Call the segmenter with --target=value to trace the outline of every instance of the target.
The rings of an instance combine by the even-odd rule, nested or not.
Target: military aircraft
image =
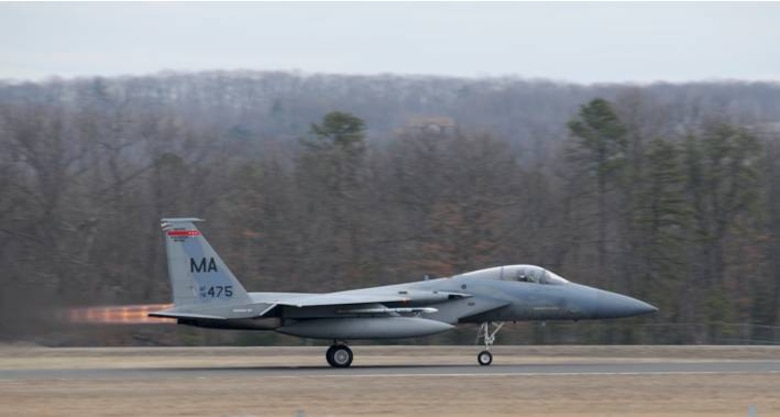
[[[176,318],[178,324],[208,328],[229,329],[267,330],[305,338],[329,339],[333,341],[325,356],[331,366],[340,368],[349,367],[353,360],[353,353],[347,345],[348,340],[401,338],[425,336],[447,331],[462,323],[479,323],[478,337],[484,344],[484,349],[477,356],[479,365],[491,365],[493,358],[490,349],[505,322],[535,320],[578,320],[628,317],[658,311],[654,306],[630,297],[570,282],[550,271],[535,265],[516,265],[498,266],[443,278],[431,279],[408,283],[320,294],[311,293],[247,292],[197,228],[195,223],[202,220],[195,218],[167,218],[161,220],[165,235],[169,277],[172,285],[174,307],[149,314],[154,317]]]

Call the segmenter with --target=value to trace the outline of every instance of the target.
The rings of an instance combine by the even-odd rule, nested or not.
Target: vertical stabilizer
[[[164,218],[161,225],[165,235],[169,278],[172,286],[173,301],[176,306],[204,304],[245,304],[250,302],[250,298],[240,283],[196,227],[194,223],[203,220],[195,218]]]

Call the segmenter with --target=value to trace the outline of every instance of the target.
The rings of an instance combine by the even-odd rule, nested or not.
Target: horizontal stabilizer
[[[149,317],[174,318],[178,318],[201,319],[220,320],[224,320],[227,318],[219,316],[202,314],[192,313],[177,312],[159,311],[161,312],[149,313]]]
[[[190,319],[226,320],[245,319],[253,319],[262,318],[276,307],[276,304],[258,303],[244,305],[220,305],[203,307],[199,306],[189,306],[182,308],[176,307],[169,309],[148,314],[153,317],[160,317]]]

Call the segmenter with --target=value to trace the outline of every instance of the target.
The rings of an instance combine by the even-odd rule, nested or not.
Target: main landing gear
[[[325,355],[327,361],[330,366],[338,368],[345,368],[351,366],[354,356],[352,350],[342,342],[334,341],[334,344],[330,346]]]
[[[482,366],[489,366],[492,362],[493,356],[489,349],[494,343],[497,333],[501,330],[505,323],[503,322],[483,322],[478,329],[476,344],[481,340],[484,342],[485,349],[477,355],[478,363]],[[326,352],[326,359],[329,365],[336,368],[347,368],[352,364],[354,357],[352,350],[342,341],[335,340]]]
[[[496,334],[501,330],[505,323],[503,322],[484,322],[479,327],[477,335],[476,343],[479,343],[480,339],[484,339],[485,350],[482,351],[477,355],[478,363],[483,366],[491,365],[493,358],[490,349],[494,342]],[[491,331],[491,324],[493,328]]]

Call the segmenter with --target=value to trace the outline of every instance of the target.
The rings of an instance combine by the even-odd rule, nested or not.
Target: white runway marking
[[[740,371],[648,371],[646,372],[587,372],[531,373],[425,373],[417,374],[413,373],[407,374],[330,374],[314,375],[310,374],[302,375],[276,375],[275,377],[285,378],[316,377],[334,377],[341,378],[345,377],[360,378],[388,377],[393,378],[428,377],[512,377],[545,376],[551,377],[562,376],[613,376],[670,375],[726,375],[730,374],[737,375],[742,375],[757,374],[756,372]],[[780,374],[780,371],[765,371],[758,374]]]

